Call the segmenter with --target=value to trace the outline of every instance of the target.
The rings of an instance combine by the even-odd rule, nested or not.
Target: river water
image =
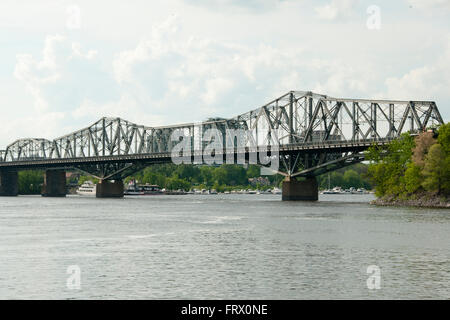
[[[14,198],[0,198],[0,299],[347,299],[450,299],[450,210],[375,207],[368,204],[373,195],[320,195],[320,202],[282,202],[280,195],[197,195],[130,197],[122,199],[99,199],[75,196],[64,198],[42,198],[38,196],[22,196]]]

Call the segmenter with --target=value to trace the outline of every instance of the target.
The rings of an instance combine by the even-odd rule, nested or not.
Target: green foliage
[[[259,177],[260,175],[260,167],[256,165],[249,165],[247,171],[247,178],[252,178]]]
[[[88,175],[82,175],[78,180],[78,185],[81,185],[87,181],[91,181],[96,184],[98,183],[98,179]]]
[[[359,174],[355,171],[351,169],[345,172],[343,176],[344,184],[343,182],[343,187],[346,188],[357,186],[361,185],[361,178]]]
[[[167,189],[174,190],[181,189],[188,190],[192,188],[205,189],[215,189],[220,192],[225,191],[229,187],[242,188],[249,188],[248,177],[259,176],[260,171],[258,166],[250,166],[246,169],[239,165],[230,165],[226,164],[219,166],[208,166],[186,165],[163,164],[150,166],[125,180],[126,183],[135,178],[140,183],[156,184]],[[274,181],[278,181],[275,177],[271,177]]]
[[[438,136],[437,141],[441,146],[446,155],[449,155],[450,153],[450,123],[446,123],[446,124],[440,126],[439,130],[438,131]]]
[[[363,163],[359,163],[361,164],[356,164],[349,167],[340,169],[317,177],[320,190],[321,189],[329,189],[328,181],[331,188],[338,186],[346,189],[351,187],[358,188],[373,189],[369,179],[366,177],[368,166]],[[328,180],[328,174],[329,176],[329,181]]]
[[[424,188],[428,191],[448,194],[450,190],[450,177],[449,156],[446,157],[445,153],[443,149],[439,143],[433,145],[430,149],[425,161],[425,165],[423,171],[424,180],[422,184]]]
[[[44,173],[41,171],[20,171],[18,175],[18,182],[19,194],[27,195],[34,194],[40,194],[44,180]]]
[[[215,168],[213,176],[215,176],[214,181],[220,184],[231,185],[248,185],[247,173],[245,169],[241,166],[235,165],[225,164],[217,168]]]
[[[165,188],[169,190],[183,190],[187,191],[190,189],[191,185],[188,181],[174,177],[172,177],[167,179],[165,184]]]
[[[447,123],[439,128],[438,133],[437,142],[433,137],[431,133],[427,132],[421,134],[415,139],[408,134],[404,134],[398,139],[394,141],[384,148],[374,146],[369,149],[367,158],[372,162],[369,167],[367,175],[376,187],[376,195],[380,197],[385,196],[392,196],[402,198],[414,198],[418,192],[425,192],[441,194],[446,196],[450,194],[450,124]]]
[[[407,168],[405,172],[405,186],[407,193],[411,193],[410,194],[414,193],[420,189],[423,178],[421,172],[421,168],[417,165],[414,163],[410,163]]]
[[[415,145],[413,137],[406,133],[402,135],[399,139],[392,141],[386,148],[375,146],[368,149],[367,159],[372,162],[368,169],[367,175],[372,182],[376,187],[376,195],[379,196],[392,195],[397,196],[408,193],[407,192],[405,177],[405,172],[411,162],[412,151]]]

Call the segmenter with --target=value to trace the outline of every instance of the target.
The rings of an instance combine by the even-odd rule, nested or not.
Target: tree
[[[206,166],[201,166],[200,169],[200,175],[199,182],[206,185],[211,185],[214,183],[213,178],[213,170],[214,168]]]
[[[43,182],[44,182],[43,173],[42,171],[20,171],[18,175],[18,182],[19,194],[23,194],[27,195],[32,194],[40,194]]]
[[[433,133],[431,132],[424,132],[416,137],[415,140],[415,146],[413,150],[412,161],[418,166],[422,168],[423,168],[424,164],[425,158],[431,146],[436,143],[436,139],[433,138]]]
[[[438,136],[437,140],[438,142],[441,146],[447,157],[450,153],[450,123],[446,123],[446,124],[441,125],[438,131]]]
[[[179,189],[187,191],[190,189],[190,183],[182,179],[174,178],[168,178],[165,185],[166,189],[171,190],[179,190]]]
[[[353,187],[358,188],[362,187],[362,181],[360,175],[355,171],[351,169],[350,169],[346,171],[345,172],[343,176],[343,183],[342,187],[347,188]]]
[[[78,181],[78,185],[82,185],[84,182],[88,181],[92,181],[94,183],[98,183],[98,179],[94,177],[87,175],[83,175],[79,177]]]
[[[255,165],[249,165],[247,171],[247,178],[252,178],[259,177],[260,175],[261,170],[259,166]]]
[[[342,186],[344,183],[344,178],[342,173],[334,171],[334,172],[331,173],[330,178],[331,187],[340,186]]]
[[[177,166],[173,174],[173,176],[177,176],[178,178],[183,179],[189,181],[194,181],[201,182],[203,181],[198,181],[200,176],[200,170],[198,167],[191,165],[182,164]]]
[[[400,135],[400,138],[393,141],[387,147],[374,146],[368,149],[367,160],[372,162],[368,169],[367,175],[376,187],[376,195],[380,197],[387,195],[391,195],[396,196],[408,193],[406,186],[405,179],[405,173],[411,161],[412,153],[412,149],[415,147],[414,138],[407,133]]]
[[[405,183],[406,191],[411,194],[417,191],[421,186],[421,185],[423,178],[421,172],[421,168],[417,165],[414,163],[410,163],[407,168],[405,172],[405,179],[404,177]]]
[[[438,143],[432,146],[429,151],[426,157],[424,167],[422,171],[424,178],[422,185],[427,191],[436,192],[439,194],[444,193],[448,194],[448,192],[450,189],[450,175],[449,158],[445,157],[445,153],[441,145]]]

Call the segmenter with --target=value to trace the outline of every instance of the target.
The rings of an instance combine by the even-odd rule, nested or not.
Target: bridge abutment
[[[121,180],[116,180],[112,181],[106,180],[100,180],[96,187],[96,197],[99,198],[122,198],[124,195],[124,188],[123,181]]]
[[[47,197],[65,197],[67,193],[66,180],[66,172],[63,170],[46,170],[44,177],[44,183],[42,189],[42,196]]]
[[[16,171],[8,171],[4,170],[6,171],[0,171],[0,196],[17,196],[18,194],[18,172]]]
[[[318,185],[317,181],[315,177],[307,178],[303,181],[299,181],[294,178],[287,177],[283,182],[282,189],[282,201],[318,201]]]

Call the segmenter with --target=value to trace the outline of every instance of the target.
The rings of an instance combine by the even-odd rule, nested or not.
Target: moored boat
[[[95,184],[91,181],[86,181],[78,188],[76,192],[78,195],[87,196],[95,196],[96,194],[96,184]]]

